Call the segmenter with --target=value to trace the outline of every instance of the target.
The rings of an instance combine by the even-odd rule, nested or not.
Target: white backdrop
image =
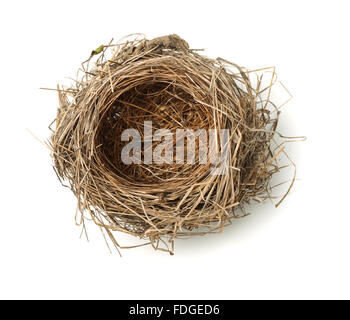
[[[349,159],[348,147],[350,106],[348,95],[350,67],[348,1],[73,1],[22,1],[0,2],[1,41],[0,46],[1,127],[0,260],[0,298],[74,298],[153,299],[158,298],[225,299],[350,298],[350,270]],[[214,58],[220,56],[251,69],[276,65],[279,77],[295,97],[282,111],[280,130],[287,135],[306,135],[309,140],[287,147],[298,167],[298,181],[289,197],[277,210],[269,203],[255,210],[252,215],[237,221],[222,234],[177,241],[174,256],[154,251],[149,247],[123,251],[122,259],[117,253],[110,254],[98,229],[88,224],[90,242],[79,238],[80,230],[74,223],[76,201],[71,192],[60,185],[51,166],[50,152],[27,132],[27,127],[42,141],[49,137],[48,125],[56,117],[57,95],[54,91],[41,91],[40,87],[54,88],[68,77],[73,77],[81,62],[99,45],[134,32],[143,32],[150,38],[175,32],[188,41],[192,48],[207,48],[206,54]],[[134,240],[118,234],[119,243],[127,245]]]

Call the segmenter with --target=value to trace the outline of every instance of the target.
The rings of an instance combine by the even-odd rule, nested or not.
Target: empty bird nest
[[[138,237],[143,240],[140,245],[150,244],[156,249],[173,253],[175,238],[219,232],[234,219],[246,215],[245,205],[253,200],[260,202],[271,197],[271,176],[282,168],[277,158],[285,152],[281,143],[273,144],[280,112],[270,100],[270,93],[276,74],[271,70],[271,81],[266,87],[262,88],[262,77],[223,59],[209,59],[190,47],[185,41],[175,34],[148,40],[141,36],[135,35],[115,43],[111,42],[92,51],[90,58],[82,64],[78,78],[71,87],[58,88],[60,105],[50,141],[55,170],[61,182],[68,181],[69,187],[78,199],[77,221],[85,230],[86,219],[92,219],[109,237],[117,248],[121,248],[115,237],[118,231]],[[256,76],[252,84],[252,73]]]

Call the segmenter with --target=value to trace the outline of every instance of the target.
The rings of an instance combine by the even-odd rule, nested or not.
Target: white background
[[[99,1],[62,1],[2,1],[0,5],[0,84],[1,96],[0,139],[1,200],[0,211],[0,298],[90,298],[133,299],[187,298],[196,299],[273,299],[350,298],[350,268],[349,151],[350,109],[349,94],[350,64],[349,35],[349,1]],[[286,201],[276,210],[269,202],[246,218],[236,221],[221,234],[177,241],[174,256],[154,251],[149,247],[123,251],[122,259],[116,252],[110,254],[98,229],[88,224],[90,242],[79,238],[80,230],[74,223],[76,201],[71,192],[60,185],[52,169],[49,151],[28,133],[27,128],[43,141],[49,137],[48,124],[56,117],[57,97],[55,92],[38,90],[41,86],[54,88],[68,77],[73,77],[81,62],[99,45],[134,32],[143,32],[150,38],[175,32],[188,41],[192,48],[207,48],[206,54],[214,58],[220,56],[251,69],[276,65],[279,77],[295,97],[283,110],[280,130],[287,135],[306,135],[309,140],[289,146],[289,152],[297,164],[299,181]],[[135,241],[119,234],[117,238],[124,246]]]

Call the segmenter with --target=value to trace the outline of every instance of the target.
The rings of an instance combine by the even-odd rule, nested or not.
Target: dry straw
[[[66,181],[78,200],[77,223],[85,227],[85,219],[92,219],[110,238],[117,249],[121,248],[115,238],[115,231],[127,233],[145,240],[156,249],[173,253],[175,238],[219,232],[234,219],[245,214],[244,205],[252,200],[261,201],[270,197],[270,177],[281,169],[277,161],[277,155],[284,153],[283,147],[272,147],[272,139],[276,134],[279,112],[270,101],[270,93],[275,77],[273,71],[271,83],[263,89],[261,77],[257,77],[253,86],[251,79],[252,73],[222,59],[210,59],[189,48],[188,44],[175,34],[150,40],[137,36],[126,38],[121,42],[100,47],[93,51],[90,58],[82,64],[80,75],[74,86],[66,89],[58,88],[60,105],[56,120],[56,127],[50,140],[55,170],[61,182]],[[154,129],[165,128],[173,132],[177,129],[229,129],[229,139],[230,149],[228,173],[223,175],[210,175],[210,164],[200,164],[197,147],[195,164],[124,164],[121,160],[121,149],[126,142],[122,142],[120,137],[123,129],[134,128],[143,133],[143,121],[152,121]]]

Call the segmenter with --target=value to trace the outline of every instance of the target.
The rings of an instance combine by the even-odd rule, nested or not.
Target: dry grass
[[[147,240],[155,249],[173,252],[175,238],[221,231],[232,219],[244,215],[244,205],[252,200],[261,201],[270,197],[270,178],[280,167],[277,162],[278,154],[284,152],[283,148],[272,148],[271,144],[276,132],[279,113],[273,104],[269,101],[272,84],[262,89],[260,77],[253,86],[250,79],[253,73],[221,59],[210,59],[190,49],[187,43],[176,35],[149,40],[143,38],[127,39],[122,43],[103,46],[92,52],[91,56],[82,66],[82,74],[73,88],[58,89],[60,105],[56,121],[56,127],[50,140],[56,173],[61,181],[67,181],[78,200],[77,223],[85,225],[86,214],[107,233],[116,247],[120,247],[114,236],[114,231],[124,232]],[[209,164],[199,164],[197,150],[196,164],[124,165],[120,158],[122,143],[120,138],[121,132],[128,128],[136,128],[142,133],[144,120],[153,122],[154,129],[165,128],[173,132],[177,129],[229,129],[230,139],[229,171],[224,175],[210,175]]]

